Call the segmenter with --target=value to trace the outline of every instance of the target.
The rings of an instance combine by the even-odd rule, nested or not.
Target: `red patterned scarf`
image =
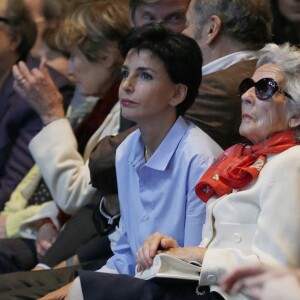
[[[227,149],[223,153],[211,166],[204,174],[196,185],[195,190],[197,195],[202,201],[206,202],[214,195],[220,196],[231,193],[235,189],[240,189],[250,184],[259,174],[266,162],[266,154],[272,154],[279,153],[299,144],[294,130],[287,130],[273,135],[268,139],[256,145],[237,144]]]

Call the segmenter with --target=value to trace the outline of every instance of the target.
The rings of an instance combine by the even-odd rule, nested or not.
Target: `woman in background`
[[[50,66],[59,72],[63,74],[67,75],[68,54],[63,51],[56,46],[55,40],[55,36],[61,25],[67,12],[63,1],[59,0],[24,0],[29,9],[31,13],[33,19],[36,25],[37,31],[37,38],[30,52],[32,57],[40,59],[43,58],[45,59],[48,66]]]
[[[43,125],[41,119],[35,112],[13,88],[14,79],[12,73],[12,66],[22,60],[26,62],[31,69],[39,65],[39,61],[33,58],[29,55],[30,51],[36,40],[36,27],[26,6],[23,0],[2,0],[0,3],[0,36],[1,40],[0,47],[0,140],[0,211],[2,211],[11,194],[18,184],[33,165],[33,159],[28,150],[28,145],[32,138],[42,129]],[[65,76],[49,67],[50,77],[53,78],[53,85],[61,92],[63,101],[62,110],[66,109],[73,95],[74,86]]]

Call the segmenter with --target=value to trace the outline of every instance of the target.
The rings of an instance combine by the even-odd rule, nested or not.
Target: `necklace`
[[[150,156],[146,147],[145,145],[144,150],[144,156],[146,161],[148,161],[150,157]]]

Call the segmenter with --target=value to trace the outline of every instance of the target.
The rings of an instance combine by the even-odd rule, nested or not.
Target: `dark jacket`
[[[241,99],[237,95],[237,90],[240,83],[245,77],[252,77],[256,67],[256,60],[246,60],[235,64],[223,70],[208,74],[203,76],[202,81],[197,98],[191,108],[185,113],[185,118],[193,122],[204,131],[220,145],[224,149],[237,143],[243,142],[246,140],[239,135],[239,128],[241,121]]]

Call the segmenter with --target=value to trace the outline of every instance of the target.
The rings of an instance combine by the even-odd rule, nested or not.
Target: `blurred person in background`
[[[286,42],[290,42],[290,43],[300,47],[300,2],[297,0],[272,0],[272,6],[274,18],[273,29],[273,42],[278,44],[282,44]]]
[[[37,37],[35,43],[31,49],[30,53],[32,57],[41,59],[42,58],[46,59],[47,64],[59,72],[67,76],[67,66],[68,54],[64,52],[57,48],[55,41],[55,36],[64,18],[66,13],[67,13],[62,1],[58,0],[24,0],[30,11],[33,19],[36,25],[37,31]]]
[[[3,209],[11,194],[18,184],[33,165],[33,159],[29,152],[28,145],[31,140],[43,127],[43,123],[38,115],[18,93],[14,91],[13,87],[14,79],[12,73],[12,66],[22,60],[26,62],[31,69],[39,65],[39,61],[31,57],[29,53],[36,40],[36,27],[26,6],[23,0],[3,0],[0,4],[0,35],[1,39],[0,48],[0,66],[1,70],[0,75],[0,136],[0,211]],[[54,85],[62,92],[63,108],[65,111],[73,95],[74,86],[65,76],[50,68],[49,72],[54,81]],[[20,82],[24,82],[24,78],[20,78]]]

